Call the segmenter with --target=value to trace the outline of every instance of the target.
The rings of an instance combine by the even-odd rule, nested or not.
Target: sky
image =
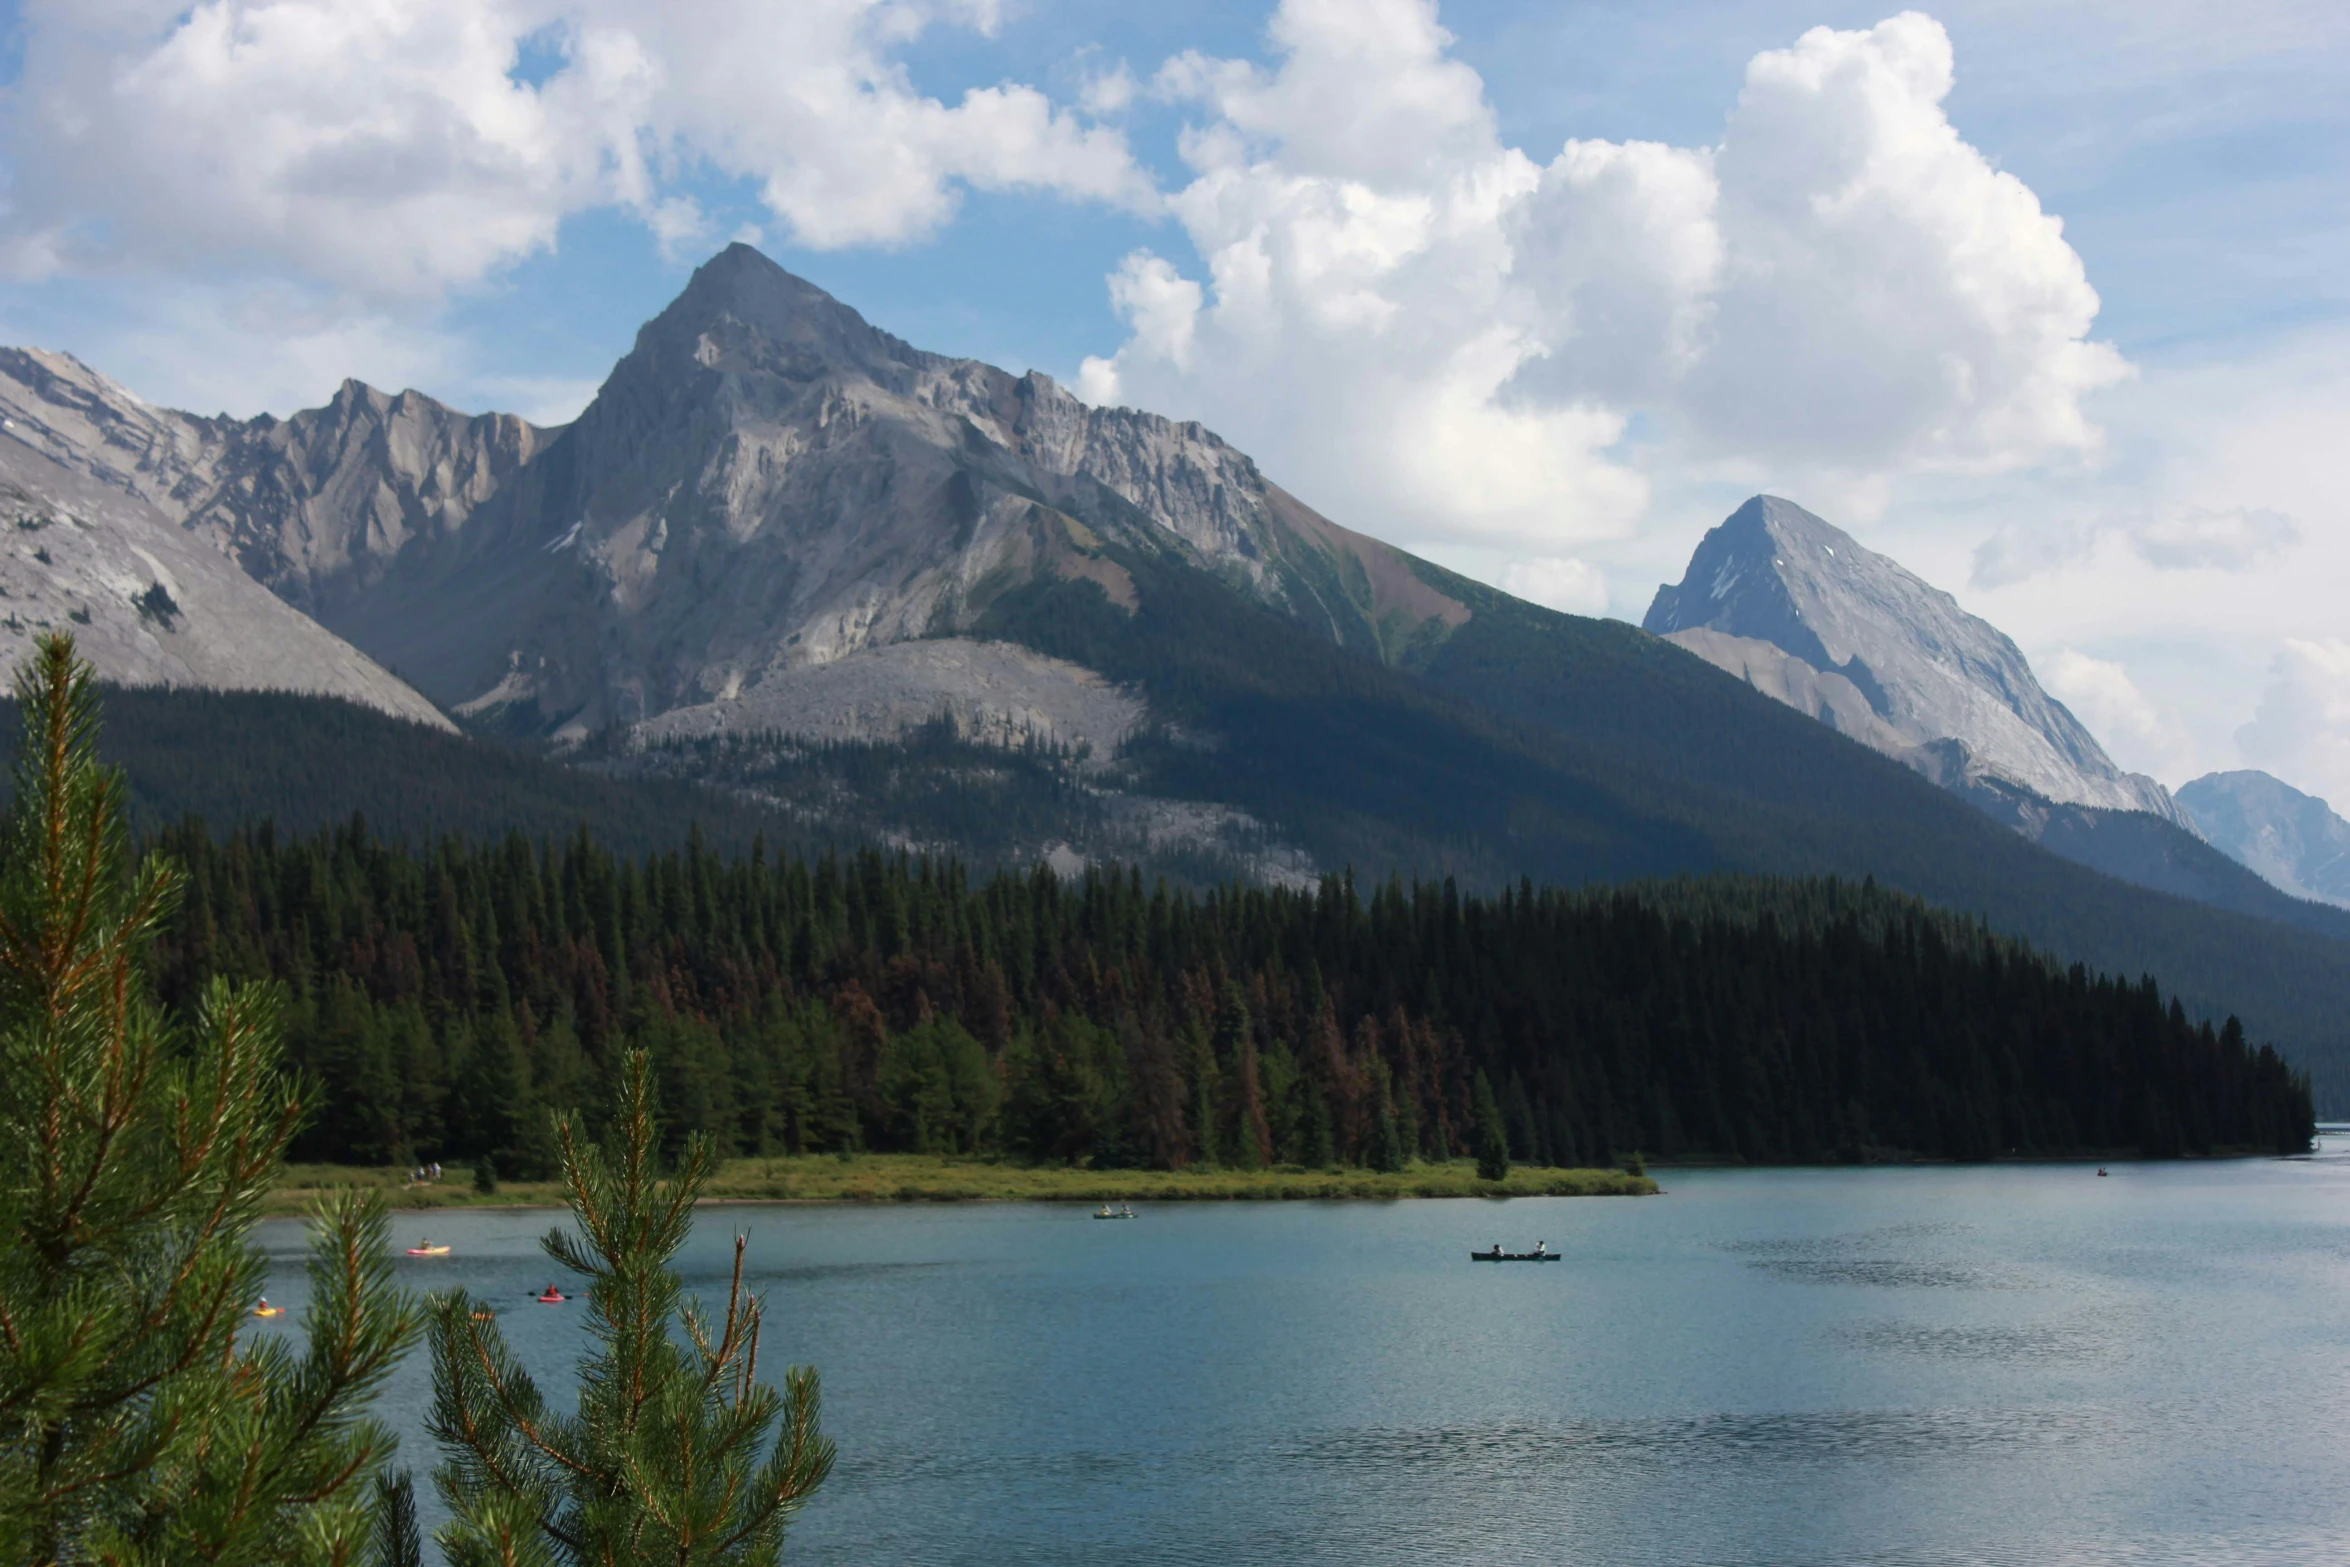
[[[25,0],[0,4],[0,340],[69,350],[156,403],[246,416],[321,404],[345,376],[556,423],[571,416],[700,259],[743,238],[921,347],[1054,374],[1087,397],[1205,421],[1330,517],[1557,608],[1637,619],[1710,527],[1756,490],[1799,500],[2007,631],[2120,762],[2174,786],[2209,771],[2256,766],[2350,808],[2350,523],[2333,470],[2350,441],[2350,7],[2289,0],[1949,0],[1921,11],[1826,0],[220,0]]]

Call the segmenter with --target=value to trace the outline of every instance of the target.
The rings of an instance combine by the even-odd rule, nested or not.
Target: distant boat
[[[407,1254],[413,1256],[445,1256],[450,1254],[452,1248],[446,1244],[435,1244],[427,1242],[420,1245],[407,1248]]]
[[[1098,1220],[1121,1219],[1134,1219],[1136,1215],[1130,1206],[1122,1204],[1115,1209],[1106,1203],[1091,1216]]]
[[[1503,1252],[1497,1244],[1493,1249],[1485,1251],[1471,1250],[1470,1257],[1473,1262],[1552,1262],[1562,1260],[1561,1255],[1539,1245],[1535,1251],[1516,1253]]]
[[[262,1318],[272,1318],[283,1315],[286,1309],[281,1306],[273,1306],[263,1300],[253,1308],[253,1315]]]
[[[2106,1177],[2110,1174],[2107,1169],[2101,1166],[2096,1171],[2097,1177]]]

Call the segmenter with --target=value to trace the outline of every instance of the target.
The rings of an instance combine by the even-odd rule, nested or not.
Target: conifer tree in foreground
[[[23,723],[13,800],[0,827],[0,1184],[0,1559],[10,1563],[337,1564],[361,1561],[372,1531],[370,1481],[394,1442],[365,1406],[419,1324],[391,1280],[383,1207],[355,1193],[320,1214],[315,1230],[306,1341],[252,1328],[265,1264],[249,1233],[305,1106],[279,1071],[275,987],[208,984],[184,1039],[176,1037],[143,985],[143,954],[179,890],[177,869],[159,860],[129,865],[122,778],[96,760],[98,713],[91,671],[64,636],[45,637],[15,682]]]
[[[818,1375],[806,1366],[788,1369],[780,1391],[758,1379],[763,1303],[743,1290],[744,1236],[736,1237],[733,1277],[722,1318],[713,1324],[698,1302],[687,1300],[672,1262],[691,1230],[694,1201],[715,1157],[706,1138],[689,1138],[672,1179],[656,1179],[657,1128],[647,1056],[631,1051],[622,1070],[614,1147],[588,1144],[574,1114],[556,1121],[564,1183],[578,1235],[556,1229],[542,1243],[554,1262],[587,1278],[588,1332],[597,1345],[581,1366],[577,1413],[555,1413],[507,1347],[491,1313],[460,1291],[436,1299],[430,1328],[436,1392],[431,1427],[446,1456],[435,1477],[454,1519],[438,1536],[452,1567],[600,1567],[657,1562],[682,1567],[761,1567],[779,1560],[786,1525],[830,1471],[834,1448],[820,1433]]]

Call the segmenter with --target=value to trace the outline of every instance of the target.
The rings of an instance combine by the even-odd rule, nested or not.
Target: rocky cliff
[[[1020,375],[917,350],[739,244],[704,265],[674,304],[645,326],[583,415],[464,516],[411,531],[364,593],[316,599],[325,623],[408,673],[433,697],[478,720],[524,733],[577,736],[691,707],[700,726],[804,709],[785,688],[806,671],[891,643],[972,630],[1002,597],[1043,580],[1090,580],[1110,603],[1131,611],[1137,591],[1110,544],[1183,558],[1338,641],[1387,657],[1466,619],[1463,607],[1427,586],[1398,552],[1328,523],[1265,480],[1251,460],[1202,428],[1128,410],[1091,409],[1041,374]],[[965,712],[981,731],[1054,715],[1054,693],[1078,689],[1056,676],[1033,693],[965,687],[974,658],[875,665],[871,677],[912,683],[871,697],[901,711],[929,704]]]
[[[230,558],[289,602],[314,613],[362,594],[410,545],[454,532],[538,454],[552,434],[508,414],[465,415],[413,390],[390,395],[348,379],[326,406],[285,419],[206,417],[154,407],[70,355],[35,349],[0,349],[0,417],[17,440],[63,467],[135,496]]]
[[[69,631],[103,678],[123,685],[295,691],[341,697],[418,723],[448,730],[449,721],[405,683],[280,599],[134,494],[49,460],[9,431],[0,431],[0,666],[17,666],[45,630]]]
[[[2175,805],[2157,781],[2119,769],[2069,710],[2042,690],[2020,650],[2004,634],[1910,572],[1790,501],[1757,495],[1703,538],[1680,584],[1661,587],[1642,625],[1879,751],[1892,755],[2037,837],[2033,801],[2145,812],[2185,825]]]

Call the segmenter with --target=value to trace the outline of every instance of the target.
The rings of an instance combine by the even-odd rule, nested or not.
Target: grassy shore
[[[1033,1201],[1259,1200],[1648,1195],[1659,1189],[1651,1178],[1611,1169],[1515,1168],[1504,1182],[1478,1180],[1473,1160],[1414,1165],[1399,1174],[1279,1167],[1271,1170],[1178,1172],[1029,1166],[943,1156],[863,1154],[728,1160],[706,1187],[707,1199],[726,1202]],[[382,1188],[397,1209],[561,1205],[561,1189],[553,1182],[503,1182],[493,1195],[475,1192],[470,1169],[448,1167],[437,1184],[409,1185],[402,1171],[323,1165],[291,1165],[270,1203],[272,1213],[301,1213],[332,1189],[357,1186]]]

